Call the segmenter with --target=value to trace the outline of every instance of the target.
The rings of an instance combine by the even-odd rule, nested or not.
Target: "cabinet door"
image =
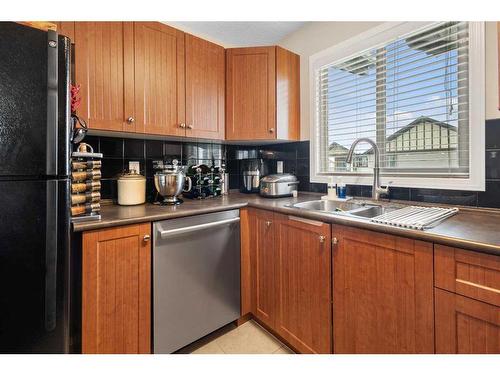
[[[76,83],[81,85],[81,104],[78,110],[78,115],[83,118],[91,129],[136,132],[133,107],[133,92],[134,84],[132,39],[133,35],[133,23],[119,22],[75,22],[75,71]]]
[[[82,353],[150,353],[151,321],[151,284],[151,250],[150,243],[145,236],[150,236],[150,223],[87,232],[83,234],[82,283]]]
[[[255,47],[253,48],[245,48],[227,49],[226,54],[227,62],[226,83],[227,87],[226,108],[226,139],[235,140],[276,139],[276,74],[275,70],[276,52],[276,47]]]
[[[191,35],[186,34],[185,39],[186,93],[186,135],[190,137],[217,139],[224,139],[225,62],[225,51],[223,47]]]
[[[248,217],[250,232],[249,238],[250,244],[250,254],[252,265],[252,310],[254,315],[265,324],[271,328],[275,328],[276,317],[277,287],[277,255],[275,247],[275,225],[272,211],[267,211],[252,209],[248,209]]]
[[[444,354],[450,353],[463,354],[500,354],[500,307],[495,306],[435,288],[436,326],[436,352]]]
[[[276,243],[278,258],[278,274],[279,284],[277,332],[294,347],[302,353],[331,353],[331,332],[332,327],[331,312],[331,233],[329,224],[295,217],[275,214],[275,220],[277,224]]]
[[[333,249],[333,317],[334,353],[434,353],[433,282],[433,244],[355,228],[333,225],[333,236],[338,242]]]
[[[135,79],[135,103],[137,131],[150,134],[185,136],[185,122],[184,49],[184,33],[168,26],[155,22],[134,22]]]

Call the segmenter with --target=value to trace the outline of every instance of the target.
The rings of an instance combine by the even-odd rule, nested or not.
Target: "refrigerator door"
[[[68,208],[69,194],[69,180],[16,180],[11,181],[0,181],[0,220],[1,224],[0,229],[0,353],[66,353],[69,349],[69,334],[68,321],[69,309],[68,266],[70,229]]]
[[[10,22],[0,22],[0,173],[0,177],[29,176],[54,176],[58,174],[57,162],[58,134],[58,41],[56,32],[47,32]]]

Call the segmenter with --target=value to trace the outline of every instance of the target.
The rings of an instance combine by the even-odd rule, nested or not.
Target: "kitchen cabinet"
[[[151,244],[151,223],[146,223],[92,231],[83,233],[82,260],[82,352],[87,354],[94,353],[150,353],[151,323]]]
[[[280,47],[263,47],[235,48],[226,50],[226,140],[298,140],[300,136],[300,127],[299,56]]]
[[[133,132],[142,130],[136,127],[134,106],[133,37],[133,22],[75,22],[75,75],[76,83],[80,85],[81,105],[76,113],[86,121],[90,129]]]
[[[275,214],[274,221],[276,225],[276,250],[278,262],[278,309],[276,332],[301,353],[331,353],[331,329],[332,325],[331,292],[331,233],[329,224],[297,217]]]
[[[334,224],[332,234],[334,244],[333,251],[333,330],[334,354],[352,353],[434,353],[434,310],[433,287],[433,244],[425,242]]]
[[[163,135],[180,136],[186,136],[185,113],[185,77],[184,54],[184,33],[166,25],[156,22],[134,22],[135,101],[135,119],[137,130],[142,133]]]
[[[436,323],[436,353],[445,354],[500,354],[500,307],[492,305],[453,293],[436,288],[435,289]]]
[[[278,293],[278,280],[277,275],[278,257],[275,244],[275,230],[274,215],[272,211],[268,211],[248,208],[248,212],[249,244],[252,267],[252,282],[251,286],[252,302],[252,312],[255,317],[271,328],[276,328]]]
[[[476,354],[500,353],[500,256],[479,253],[441,245],[435,245],[434,267],[435,293],[436,353]]]
[[[331,291],[330,282],[331,278],[330,267],[331,263],[330,225],[314,221],[285,216],[270,211],[248,208],[242,218],[242,252],[248,249],[251,266],[249,277],[252,282],[245,282],[251,289],[251,298],[250,309],[253,315],[297,350],[303,353],[331,353]],[[248,291],[242,290],[243,302],[247,299]],[[243,262],[242,269],[246,268]]]
[[[185,56],[186,118],[186,135],[192,137],[214,139],[224,139],[225,77],[225,51],[223,47],[186,33],[185,38]]]

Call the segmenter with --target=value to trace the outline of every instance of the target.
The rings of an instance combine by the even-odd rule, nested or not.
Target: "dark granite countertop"
[[[263,198],[257,195],[232,192],[228,196],[204,200],[193,200],[185,199],[183,204],[176,206],[161,206],[150,204],[134,206],[121,206],[115,205],[103,206],[101,210],[102,220],[77,223],[73,224],[74,231],[78,232],[143,222],[169,219],[240,208],[247,206],[271,210],[285,214],[304,217],[330,223],[347,225],[421,240],[483,252],[500,255],[500,210],[461,208],[459,213],[441,223],[434,228],[422,231],[389,226],[339,215],[307,211],[294,208],[285,207],[287,204],[320,199],[320,194],[300,192],[298,198],[281,198],[275,199]],[[376,203],[389,204],[402,204],[403,202],[393,202],[384,201]],[[405,205],[413,202],[404,202]]]

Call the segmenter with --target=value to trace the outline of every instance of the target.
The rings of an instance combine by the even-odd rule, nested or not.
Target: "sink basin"
[[[370,206],[366,206],[359,209],[352,210],[347,214],[358,217],[370,219],[388,212],[390,212],[399,209],[396,207],[389,207],[372,205]]]
[[[317,200],[311,201],[304,202],[288,205],[288,207],[309,210],[313,211],[334,212],[347,212],[351,210],[365,207],[364,204],[359,204],[348,202],[343,202],[323,200]]]

